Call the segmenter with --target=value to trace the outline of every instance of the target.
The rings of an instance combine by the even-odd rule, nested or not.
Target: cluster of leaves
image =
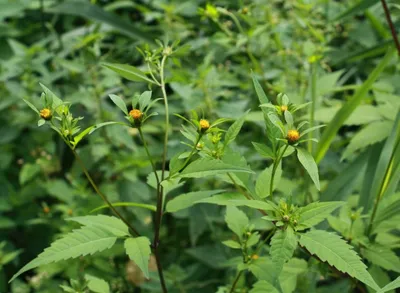
[[[157,270],[162,266],[168,292],[366,292],[393,292],[399,287],[400,135],[398,64],[390,47],[392,39],[379,1],[313,1],[301,0],[241,1],[148,1],[16,1],[0,0],[0,186],[0,292],[163,292]],[[391,12],[395,20],[399,15],[398,7],[392,3]]]

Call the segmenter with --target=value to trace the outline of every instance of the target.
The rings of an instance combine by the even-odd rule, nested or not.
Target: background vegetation
[[[398,185],[400,178],[400,73],[393,39],[381,1],[279,0],[164,1],[160,0],[125,1],[0,0],[0,292],[161,292],[155,260],[151,255],[149,266],[150,280],[146,280],[139,267],[126,256],[122,242],[100,253],[45,265],[25,273],[9,284],[11,277],[52,242],[78,226],[66,218],[98,214],[111,214],[107,208],[92,212],[103,204],[83,175],[79,163],[59,136],[46,125],[37,127],[38,116],[22,99],[40,107],[41,83],[70,104],[75,117],[83,116],[82,127],[108,121],[124,121],[123,114],[108,97],[116,93],[129,105],[131,98],[151,88],[153,99],[162,97],[161,88],[144,83],[128,81],[103,64],[108,63],[131,64],[147,73],[147,64],[141,52],[158,48],[157,40],[170,45],[179,40],[182,49],[170,58],[165,68],[170,112],[187,117],[192,109],[212,122],[220,118],[238,119],[248,110],[243,126],[232,147],[256,173],[251,177],[254,182],[272,162],[259,146],[267,143],[269,134],[252,79],[251,71],[273,104],[279,93],[285,93],[293,104],[313,103],[296,113],[296,122],[306,119],[313,125],[327,125],[308,134],[320,142],[305,142],[302,146],[313,154],[319,168],[320,192],[294,155],[283,160],[283,174],[276,184],[274,199],[286,198],[298,207],[314,202],[343,201],[343,205],[318,226],[321,230],[334,231],[346,240],[362,258],[374,280],[381,288],[398,277],[400,270],[400,195]],[[193,203],[186,209],[170,207],[160,231],[160,251],[166,281],[171,292],[231,292],[233,283],[238,292],[276,292],[269,285],[271,264],[268,257],[275,220],[265,221],[256,209],[242,208],[261,240],[254,249],[254,265],[246,274],[237,274],[237,266],[242,263],[241,253],[225,240],[238,240],[225,223],[226,204]],[[137,129],[110,125],[82,139],[78,151],[95,182],[111,202],[130,202],[155,205],[155,178]],[[376,291],[302,249],[298,249],[279,276],[282,292],[372,292]],[[189,192],[211,190],[234,194],[241,190],[222,175],[189,180],[168,192],[168,200]],[[152,108],[160,114],[148,120],[142,129],[151,153],[161,163],[165,125],[163,102],[158,102]],[[154,211],[140,207],[123,207],[118,209],[141,234],[152,237]],[[191,149],[182,144],[181,119],[172,115],[168,158]],[[400,30],[400,5],[395,1],[387,1],[395,30]],[[257,188],[265,190],[264,179],[259,179]],[[231,122],[217,126],[227,130]],[[393,287],[381,292],[395,292]],[[242,213],[232,217],[240,219]]]

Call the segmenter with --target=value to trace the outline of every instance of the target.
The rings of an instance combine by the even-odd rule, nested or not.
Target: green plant
[[[390,43],[396,36],[398,6],[384,4],[384,11],[377,1],[271,1],[267,6],[261,1],[222,1],[205,4],[201,1],[157,1],[138,3],[127,1],[65,1],[59,4],[42,1],[19,1],[0,11],[7,42],[0,46],[0,122],[0,171],[0,221],[0,285],[0,292],[191,292],[393,292],[399,285],[398,229],[399,213],[400,148],[398,66]],[[161,36],[166,40],[181,38],[186,45],[151,40]],[[37,101],[39,82],[43,93]],[[42,21],[34,27],[32,19]],[[384,26],[387,20],[392,33]]]

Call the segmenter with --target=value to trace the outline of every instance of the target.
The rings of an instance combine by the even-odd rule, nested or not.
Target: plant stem
[[[161,86],[160,82],[156,79],[154,75],[150,66],[150,64],[148,61],[147,65],[149,72],[149,73],[154,81],[158,86]]]
[[[182,167],[183,168],[180,168],[179,172],[183,170],[186,166],[194,154],[197,148],[197,145],[200,141],[202,137],[202,134],[200,133],[197,140],[196,141],[192,149],[190,154],[189,155],[186,159]]]
[[[317,96],[316,87],[317,79],[316,66],[317,62],[313,62],[311,65],[311,102],[312,100],[310,111],[310,118],[309,122],[311,127],[315,126],[314,125],[315,115],[315,111]],[[308,141],[308,152],[312,154],[313,152],[313,141],[309,140],[311,141]],[[313,131],[311,131],[308,136],[308,138],[312,138],[313,136]]]
[[[394,25],[392,21],[389,9],[385,0],[381,0],[382,5],[384,10],[387,22],[390,28],[393,39],[397,49],[399,56],[400,54],[400,43],[398,38],[396,32]]]
[[[138,127],[138,130],[146,152],[153,169],[153,173],[154,172],[157,184],[157,187],[160,183],[159,176],[158,176],[156,167],[154,163],[151,155],[149,151],[148,146],[144,137],[141,127]]]
[[[163,194],[164,190],[161,184],[165,177],[165,172],[167,156],[168,133],[169,131],[169,111],[167,95],[165,85],[164,69],[167,55],[163,55],[160,66],[160,85],[162,92],[164,101],[165,109],[165,130],[164,143],[162,165],[162,169],[161,178],[157,186],[157,207],[156,214],[155,231],[153,243],[153,247],[154,253],[156,260],[160,282],[163,292],[166,293],[168,292],[165,282],[163,271],[159,254],[159,240],[163,209]]]
[[[162,266],[160,261],[159,250],[158,252],[158,247],[155,247],[154,250],[155,258],[158,270],[159,277],[161,286],[164,293],[166,293],[168,292],[165,281],[163,274]]]
[[[239,185],[237,183],[234,179],[232,175],[229,173],[227,173],[228,176],[231,180],[237,190],[244,195],[247,199],[251,200],[253,199],[251,195]]]
[[[235,290],[235,288],[243,272],[244,271],[240,271],[237,275],[235,279],[229,292],[229,293],[233,293]]]
[[[117,217],[121,219],[131,230],[136,236],[140,236],[140,235],[134,227],[118,212],[107,198],[99,189],[95,182],[93,180],[84,164],[82,160],[75,150],[71,148],[71,150],[73,153],[76,159],[80,165],[86,177],[95,191],[109,207]]]
[[[386,190],[387,186],[387,184],[385,188],[385,183],[387,183],[387,179],[391,172],[390,170],[392,169],[391,166],[393,163],[394,154],[396,153],[397,148],[400,148],[400,139],[399,139],[394,148],[391,157],[389,161],[389,164],[385,172],[385,174],[382,181],[381,186],[377,195],[376,198],[373,210],[368,227],[367,232],[367,236],[370,236],[370,234],[372,230],[373,224],[377,211],[380,201],[384,194]]]
[[[284,148],[281,154],[280,155],[278,150],[278,157],[274,162],[271,176],[270,187],[270,194],[268,195],[272,196],[273,192],[273,187],[276,170],[279,164],[283,157],[283,156],[287,149],[289,145],[287,144]]]
[[[168,136],[169,130],[169,109],[168,102],[165,85],[164,69],[165,63],[167,57],[168,56],[164,55],[161,62],[160,71],[161,85],[160,85],[162,92],[164,101],[165,109],[165,130],[164,143],[163,156],[162,169],[162,173],[161,180],[164,180],[165,168],[166,167],[167,153]]]

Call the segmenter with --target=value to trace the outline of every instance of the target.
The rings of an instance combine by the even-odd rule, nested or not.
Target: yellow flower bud
[[[40,117],[44,119],[45,120],[50,120],[52,118],[52,114],[50,109],[46,108],[45,108],[41,110],[40,111]]]
[[[282,112],[282,113],[288,110],[288,109],[287,105],[282,105],[280,108]]]
[[[201,130],[204,131],[210,128],[210,124],[208,120],[203,119],[202,118],[199,122]]]
[[[287,134],[287,140],[288,140],[290,144],[296,143],[299,140],[300,136],[299,132],[296,130],[289,130]]]
[[[137,120],[141,118],[143,114],[140,110],[136,109],[134,109],[129,112],[129,116],[130,116],[135,120]]]
[[[256,254],[254,254],[250,257],[254,260],[260,259],[258,258],[260,257]]]

